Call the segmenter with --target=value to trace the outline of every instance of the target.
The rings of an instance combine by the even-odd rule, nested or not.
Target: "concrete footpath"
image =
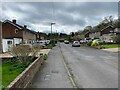
[[[46,62],[45,61],[43,65],[38,72],[32,81],[28,88],[73,88],[70,80],[69,79],[67,72],[63,63],[63,60],[62,55],[58,46],[59,45],[55,46],[49,53],[48,56],[48,60]]]

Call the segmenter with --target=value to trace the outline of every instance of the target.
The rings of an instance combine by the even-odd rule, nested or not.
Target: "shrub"
[[[113,41],[117,43],[120,43],[120,35],[116,35],[113,37]]]
[[[91,46],[92,42],[88,42],[87,45],[90,46]]]
[[[16,56],[20,63],[28,62],[26,61],[33,59],[38,51],[38,46],[37,48],[36,46],[37,49],[35,49],[31,46],[33,45],[22,44],[24,45],[20,44],[22,45],[19,45],[15,47],[12,48],[11,53],[15,58]]]
[[[33,45],[33,49],[37,51],[40,51],[42,47],[43,46],[37,45]]]
[[[97,42],[92,42],[91,46],[99,46],[99,43]]]
[[[47,60],[48,56],[46,53],[43,57],[44,60]]]
[[[50,43],[51,44],[54,46],[55,46],[55,40],[51,40]]]

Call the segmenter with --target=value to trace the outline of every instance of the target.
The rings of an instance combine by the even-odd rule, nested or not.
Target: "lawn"
[[[3,59],[2,66],[2,86],[6,87],[7,86],[21,73],[27,66],[28,68],[28,65],[32,62],[34,61],[32,60],[31,60],[26,63],[20,63],[17,59],[13,58],[12,59],[4,60]]]
[[[107,48],[116,48],[120,47],[118,44],[104,44],[106,45],[102,45],[102,47]]]
[[[2,66],[0,61],[0,90],[2,89]]]

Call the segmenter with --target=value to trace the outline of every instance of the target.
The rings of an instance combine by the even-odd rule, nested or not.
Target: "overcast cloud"
[[[104,17],[106,17],[112,15],[114,19],[118,17],[118,3],[116,2],[30,2],[32,3],[28,2],[5,2],[3,3],[2,4],[2,21],[6,19],[13,20],[11,19],[16,19],[18,24],[25,25],[26,25],[33,30],[41,32],[50,32],[51,26],[50,28],[50,23],[53,22],[57,23],[53,26],[53,30],[55,33],[57,29],[58,32],[63,32],[68,33],[73,31],[82,30],[83,30],[85,26],[89,25],[94,26],[96,25],[104,19]]]

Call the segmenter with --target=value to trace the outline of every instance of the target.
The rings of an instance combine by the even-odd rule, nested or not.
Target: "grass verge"
[[[11,59],[3,60],[2,65],[2,84],[3,88],[7,87],[21,72],[22,74],[23,69],[24,71],[26,67],[27,68],[30,64],[31,63],[35,60],[29,60],[25,63],[20,63],[17,59],[13,58]]]
[[[104,44],[106,45],[103,45],[101,46],[107,49],[108,48],[116,48],[120,47],[119,44]]]

